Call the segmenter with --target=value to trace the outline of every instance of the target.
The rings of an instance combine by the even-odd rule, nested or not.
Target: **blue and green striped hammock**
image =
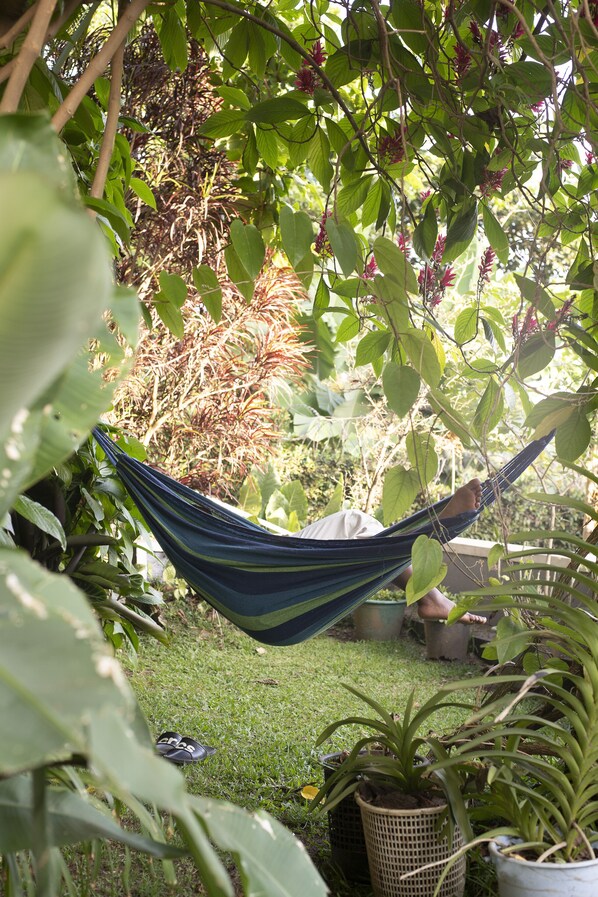
[[[291,645],[321,633],[397,577],[410,564],[412,548],[417,537],[424,534],[445,543],[461,534],[539,455],[553,434],[532,442],[483,484],[480,509],[440,520],[438,516],[451,496],[370,537],[353,540],[320,540],[277,535],[125,454],[100,428],[93,435],[106,454],[161,547],[178,573],[202,599],[250,636],[268,645]]]

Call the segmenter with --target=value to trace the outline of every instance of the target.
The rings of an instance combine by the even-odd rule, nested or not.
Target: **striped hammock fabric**
[[[254,639],[269,645],[291,645],[321,633],[397,577],[410,563],[412,547],[417,537],[423,534],[445,543],[461,534],[539,455],[553,434],[532,442],[482,485],[481,509],[441,520],[437,517],[451,496],[382,531],[379,535],[357,540],[319,540],[276,535],[129,456],[97,427],[93,435],[112,463],[147,524],[177,572],[201,598]]]

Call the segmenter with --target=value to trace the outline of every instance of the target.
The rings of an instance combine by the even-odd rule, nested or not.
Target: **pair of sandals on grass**
[[[168,731],[161,734],[156,741],[156,751],[166,759],[175,764],[182,766],[192,762],[200,762],[216,752],[216,748],[202,744],[189,736],[183,736],[176,732]]]

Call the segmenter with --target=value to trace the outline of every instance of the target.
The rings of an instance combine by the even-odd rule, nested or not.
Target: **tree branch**
[[[95,81],[105,70],[130,30],[146,7],[150,4],[151,0],[134,0],[125,11],[108,39],[92,60],[54,115],[52,122],[54,128],[58,133],[74,115],[83,99]]]
[[[95,198],[102,198],[114,147],[121,107],[121,93],[124,64],[124,55],[126,39],[123,39],[112,60],[111,71],[111,80],[106,122],[96,169],[90,191],[90,195]]]
[[[48,28],[58,0],[39,0],[30,29],[19,53],[0,104],[0,114],[16,112],[31,70],[39,56],[45,41]]]

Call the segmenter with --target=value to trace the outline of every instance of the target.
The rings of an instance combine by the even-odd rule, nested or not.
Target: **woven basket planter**
[[[433,867],[401,880],[402,875],[432,863],[447,860],[464,844],[460,831],[455,826],[453,843],[449,844],[446,834],[439,831],[439,824],[447,806],[409,810],[386,809],[369,804],[357,794],[356,799],[361,812],[372,886],[375,897],[432,897],[445,864],[441,863]],[[466,859],[464,855],[452,865],[439,892],[439,897],[462,897],[465,883]]]
[[[328,812],[328,826],[332,861],[342,872],[349,881],[358,881],[369,882],[369,874],[367,853],[360,810],[355,801],[353,795],[348,795],[335,808]],[[325,782],[337,767],[339,753],[332,753],[319,758],[324,770],[324,776]]]

